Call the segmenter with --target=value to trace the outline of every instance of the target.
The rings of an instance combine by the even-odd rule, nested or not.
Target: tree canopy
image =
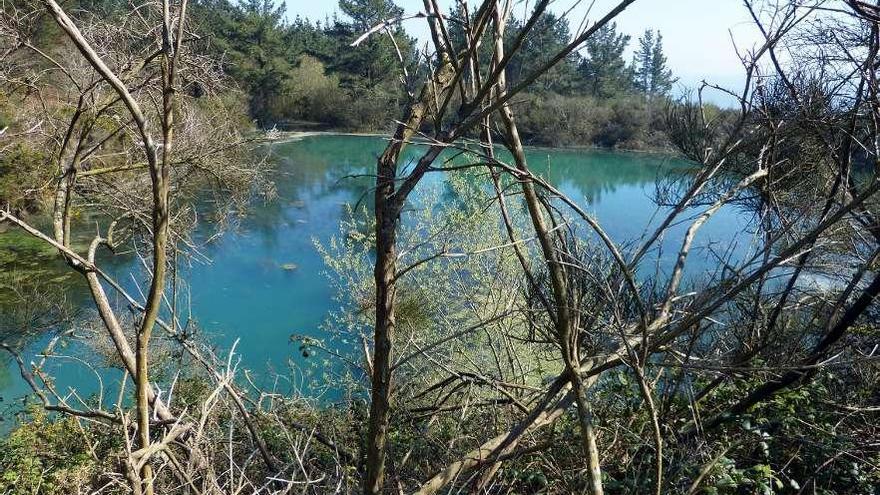
[[[662,48],[662,34],[652,30],[648,28],[638,41],[638,49],[634,55],[632,66],[634,88],[645,95],[652,96],[667,96],[677,79],[673,77],[672,72],[667,66],[667,60]]]
[[[378,23],[402,17],[406,12],[391,0],[340,0],[338,15],[315,21],[298,17],[291,21],[285,20],[285,6],[269,0],[196,0],[192,15],[209,36],[211,47],[230,75],[244,88],[249,96],[251,114],[261,126],[269,127],[291,121],[315,121],[331,126],[363,130],[381,128],[399,116],[412,91],[408,81],[402,88],[403,75],[427,71],[430,59],[420,58],[416,39],[408,35],[400,23],[393,23],[352,50],[350,43]],[[675,80],[667,65],[660,33],[649,29],[639,40],[631,65],[624,60],[631,38],[612,23],[601,27],[580,50],[575,50],[539,78],[529,89],[538,103],[565,98],[584,98],[574,103],[579,107],[593,107],[610,118],[632,118],[633,112],[621,112],[628,104],[618,101],[635,95],[668,96]],[[514,85],[546,64],[549,57],[563,49],[574,38],[568,19],[548,10],[541,13],[506,67],[509,82]],[[464,28],[475,20],[473,10],[467,20],[460,4],[456,4],[450,13],[449,34],[453,47],[465,47]],[[510,16],[505,27],[505,44],[509,46],[521,35],[526,19]],[[304,91],[319,91],[306,100],[319,98],[327,104],[302,104]],[[583,135],[576,140],[606,144],[619,138],[597,140]],[[618,130],[637,123],[610,126],[615,129],[609,136],[627,136]],[[489,53],[488,31],[478,50]],[[545,139],[533,133],[528,136],[546,144]],[[571,120],[565,127],[579,124]],[[525,129],[535,128],[525,121]]]

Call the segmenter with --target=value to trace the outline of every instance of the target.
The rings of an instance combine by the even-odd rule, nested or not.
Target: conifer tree
[[[632,69],[633,75],[633,85],[636,90],[647,95],[651,89],[651,70],[654,56],[654,35],[653,30],[647,29],[638,41],[638,48],[633,57]]]
[[[586,43],[586,51],[587,57],[581,63],[580,70],[586,91],[594,96],[602,98],[614,96],[628,91],[631,83],[631,78],[626,62],[622,58],[631,36],[617,33],[615,22],[604,26],[595,32]]]
[[[672,72],[667,66],[667,59],[663,52],[662,41],[662,36],[658,31],[652,52],[650,68],[651,84],[651,94],[664,96],[668,94],[677,79],[673,77]]]
[[[661,33],[657,32],[655,36],[654,30],[648,29],[639,39],[639,49],[634,55],[632,64],[633,86],[637,91],[647,96],[664,96],[668,94],[676,80],[667,65],[667,59],[663,51]]]

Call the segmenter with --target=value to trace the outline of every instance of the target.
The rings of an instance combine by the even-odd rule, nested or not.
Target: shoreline
[[[276,144],[298,141],[308,137],[323,136],[342,136],[367,137],[388,138],[390,134],[380,133],[350,132],[338,131],[284,131],[271,130],[264,131],[265,139],[270,142]]]
[[[298,141],[308,137],[327,136],[346,136],[359,137],[390,138],[390,133],[368,132],[353,132],[329,130],[325,131],[284,131],[271,130],[263,132],[267,141],[275,144],[279,144]],[[541,150],[586,151],[592,151],[616,153],[634,153],[656,155],[663,155],[674,158],[684,159],[680,154],[673,150],[653,149],[609,148],[592,145],[568,145],[560,146],[534,145],[526,144],[526,149]]]

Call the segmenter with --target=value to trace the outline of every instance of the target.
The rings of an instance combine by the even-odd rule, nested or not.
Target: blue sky
[[[682,87],[694,87],[703,80],[738,89],[742,79],[742,68],[734,48],[734,41],[740,51],[747,50],[758,44],[759,35],[751,25],[741,0],[637,0],[617,20],[619,30],[632,36],[630,48],[634,47],[636,38],[647,28],[659,29],[662,33],[669,65],[679,79]],[[337,0],[287,0],[287,9],[291,18],[297,15],[318,20],[337,11]],[[562,13],[577,3],[570,17],[573,27],[579,23],[592,0],[554,0],[551,9]],[[616,4],[616,0],[596,0],[589,18],[596,20]],[[425,20],[418,19],[405,22],[404,27],[415,36],[422,38],[426,36]],[[422,0],[395,0],[408,14],[422,10]],[[531,7],[535,1],[519,3],[516,13],[522,14],[524,6]],[[448,9],[455,0],[439,0],[442,9]],[[709,98],[719,102],[726,102],[725,97],[718,96]]]

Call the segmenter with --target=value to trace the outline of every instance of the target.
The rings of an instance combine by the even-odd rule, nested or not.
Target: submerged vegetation
[[[572,31],[566,16],[541,0],[522,13],[509,1],[458,2],[446,13],[431,0],[412,18],[389,0],[341,0],[342,17],[316,24],[300,19],[287,25],[282,7],[263,1],[74,2],[15,0],[0,5],[0,268],[0,348],[18,370],[30,399],[0,443],[0,493],[415,493],[681,493],[686,494],[875,493],[880,483],[878,316],[880,233],[878,219],[880,8],[859,1],[744,2],[764,41],[743,57],[745,87],[725,90],[741,99],[738,110],[720,110],[700,102],[705,84],[695,100],[667,101],[674,78],[666,67],[659,33],[645,32],[631,65],[622,58],[629,37],[616,32],[615,17],[640,2],[621,0]],[[260,154],[251,120],[264,128],[302,118],[355,129],[394,129],[359,177],[370,184],[328,242],[314,242],[337,296],[320,336],[290,333],[291,348],[310,364],[290,387],[257,379],[241,366],[237,340],[229,349],[212,344],[193,316],[184,268],[258,199],[272,199],[278,173]],[[535,163],[545,155],[526,150],[525,143],[674,148],[691,162],[656,181],[656,214],[629,239],[614,238],[581,198],[572,197]],[[729,209],[751,218],[726,245],[698,243],[708,221]],[[66,390],[59,386],[65,358],[89,370],[87,381]],[[430,48],[417,51],[402,22],[426,22]],[[123,282],[112,266],[126,255],[140,268]],[[293,277],[299,260],[286,260],[270,269]],[[80,284],[86,301],[68,301],[66,284]],[[40,273],[32,285],[18,282],[18,269]],[[239,301],[252,322],[269,317]],[[248,271],[235,283],[254,284],[257,274]],[[288,221],[269,214],[259,222]]]

